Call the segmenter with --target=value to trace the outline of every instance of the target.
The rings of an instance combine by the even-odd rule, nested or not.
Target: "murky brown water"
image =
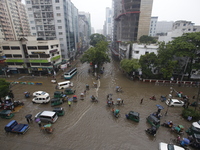
[[[73,77],[72,81],[76,90],[76,94],[79,96],[81,92],[83,92],[86,84],[89,84],[91,88],[87,92],[85,100],[80,100],[76,103],[74,103],[70,109],[66,103],[60,105],[65,109],[66,113],[64,116],[58,118],[57,122],[52,126],[56,129],[52,134],[42,133],[36,123],[31,123],[28,132],[23,135],[11,134],[6,134],[4,131],[4,127],[11,119],[0,119],[0,145],[2,150],[34,150],[38,149],[47,150],[114,150],[158,150],[158,142],[169,142],[171,138],[175,138],[177,134],[171,133],[168,128],[160,127],[155,138],[149,135],[144,130],[150,126],[146,121],[146,117],[157,110],[156,104],[160,104],[165,107],[162,111],[163,116],[166,111],[166,104],[159,100],[155,101],[148,100],[152,95],[156,95],[157,98],[163,95],[168,95],[170,91],[170,86],[159,86],[152,83],[146,83],[139,81],[132,81],[126,78],[117,67],[118,63],[112,61],[111,63],[103,65],[105,68],[105,72],[98,83],[98,88],[92,87],[94,81],[98,82],[92,75],[87,72],[90,64],[77,64],[78,74]],[[40,111],[45,110],[52,110],[51,104],[32,104],[31,98],[25,99],[22,92],[29,91],[32,93],[38,90],[49,92],[52,98],[55,90],[55,85],[50,82],[52,78],[48,77],[25,77],[20,79],[22,81],[36,81],[43,82],[43,85],[24,85],[18,84],[12,87],[16,100],[20,100],[24,102],[25,106],[17,111],[13,119],[14,119],[21,123],[27,123],[24,116],[29,113],[34,115]],[[182,108],[170,107],[168,113],[168,115],[161,118],[161,122],[168,120],[173,120],[175,124],[181,124],[188,128],[192,124],[182,119],[180,115]],[[113,99],[122,98],[124,101],[124,106],[114,106],[119,109],[121,114],[120,118],[116,119],[111,112],[111,108],[106,107],[106,94],[113,93]],[[173,86],[177,91],[181,91],[185,94],[191,97],[197,94],[198,89],[193,87],[183,87]],[[131,110],[136,111],[140,113],[140,122],[136,123],[125,118],[125,113],[127,113]],[[94,95],[98,96],[99,103],[90,103],[90,95]],[[123,89],[124,93],[115,93],[115,86],[120,85]],[[59,81],[63,81],[58,74],[57,79]],[[140,102],[141,98],[145,98],[141,106]],[[183,136],[187,137],[186,132]],[[15,80],[11,78],[10,80]]]

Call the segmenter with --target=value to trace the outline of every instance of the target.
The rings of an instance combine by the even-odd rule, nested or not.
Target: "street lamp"
[[[174,90],[171,86],[170,88],[169,101],[166,112],[165,113],[165,117],[167,115],[169,107],[171,103],[171,99],[173,98],[173,94]]]

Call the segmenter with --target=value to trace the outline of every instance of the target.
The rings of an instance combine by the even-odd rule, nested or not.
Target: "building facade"
[[[8,72],[12,74],[21,73],[26,73],[37,75],[41,75],[54,74],[58,69],[61,63],[62,59],[60,47],[60,42],[57,40],[38,40],[37,41],[35,37],[26,37],[28,38],[23,38],[17,41],[1,41],[0,46],[1,44],[0,48],[3,52],[6,59],[7,67],[5,68]]]
[[[29,24],[25,7],[25,5],[21,3],[21,0],[1,0],[0,3],[0,40],[17,40],[19,39],[30,35],[30,31]]]
[[[26,7],[28,14],[28,18],[30,23],[31,33],[33,35],[40,39],[47,40],[54,40],[56,39],[60,41],[60,45],[63,59],[74,59],[76,56],[77,51],[79,34],[78,29],[78,10],[70,0],[26,0]]]
[[[158,17],[151,17],[150,25],[149,30],[149,36],[150,36],[154,37],[156,34],[156,30],[157,26],[156,28],[157,24]]]
[[[113,38],[112,51],[115,56],[120,55],[119,52],[120,43],[123,42],[133,41],[137,41],[142,35],[148,35],[149,33],[149,29],[151,17],[152,8],[153,0],[113,0],[114,19],[113,22]]]
[[[106,17],[105,15],[106,19],[107,20],[105,20],[103,29],[104,31],[104,35],[107,39],[107,40],[111,41],[112,37],[112,9],[111,9],[108,7],[106,7]]]
[[[172,21],[158,21],[157,24],[156,28],[156,32],[155,36],[163,36],[168,34],[166,33],[172,31],[173,25],[174,22]]]

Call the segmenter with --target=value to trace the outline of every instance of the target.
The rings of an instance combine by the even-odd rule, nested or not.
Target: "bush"
[[[187,116],[192,116],[192,120],[199,120],[200,118],[200,114],[197,110],[196,112],[195,109],[189,108],[185,109],[182,111],[182,114],[183,118],[187,119],[189,117]]]

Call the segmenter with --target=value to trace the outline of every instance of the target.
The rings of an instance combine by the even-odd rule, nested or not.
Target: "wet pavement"
[[[158,142],[164,142],[169,143],[171,138],[176,138],[177,134],[171,132],[168,128],[163,127],[159,127],[156,137],[152,137],[145,132],[145,129],[150,128],[150,124],[147,123],[146,118],[149,114],[157,111],[156,103],[161,105],[165,108],[161,112],[163,116],[161,119],[161,123],[167,120],[172,120],[176,124],[182,124],[186,129],[190,126],[191,122],[184,120],[181,116],[182,107],[169,107],[167,116],[164,115],[167,109],[166,104],[158,100],[161,95],[168,95],[170,91],[170,86],[156,85],[153,83],[147,83],[140,81],[134,81],[127,79],[125,75],[119,70],[118,63],[113,60],[109,63],[104,65],[105,71],[98,81],[93,75],[88,73],[89,64],[81,64],[79,61],[76,65],[78,72],[71,80],[74,84],[75,91],[79,99],[80,93],[84,92],[86,83],[90,85],[90,90],[86,92],[85,100],[79,100],[70,107],[65,103],[59,105],[65,109],[65,115],[58,118],[58,119],[53,125],[54,131],[52,134],[48,134],[41,131],[37,123],[34,122],[30,123],[30,129],[24,135],[12,134],[8,134],[4,132],[4,126],[13,119],[17,120],[20,123],[27,123],[24,115],[31,114],[34,116],[40,111],[53,109],[50,104],[34,104],[31,102],[32,98],[24,98],[24,91],[29,91],[32,93],[39,90],[48,92],[52,98],[56,84],[51,83],[52,77],[36,77],[27,76],[21,77],[11,76],[10,81],[37,82],[42,83],[42,85],[15,84],[12,88],[16,100],[23,101],[25,105],[15,110],[15,116],[11,119],[4,119],[0,118],[0,145],[2,150],[34,150],[38,149],[47,150],[114,150],[158,150]],[[124,100],[124,105],[119,106],[115,105],[114,107],[120,110],[120,118],[115,118],[111,112],[111,108],[106,105],[106,100],[107,94],[114,94],[112,95],[115,104],[118,97]],[[181,91],[190,97],[197,94],[199,88],[193,87],[179,87],[175,85],[172,87],[177,91]],[[140,122],[138,123],[126,119],[124,115],[132,110],[140,113]],[[93,103],[89,100],[91,95],[98,97],[99,103]],[[115,93],[115,86],[121,86],[124,91],[121,93]],[[61,72],[56,77],[58,82],[65,80],[61,78]],[[149,99],[153,94],[157,97],[157,101],[149,100]],[[97,82],[97,88],[93,87],[93,82]],[[139,103],[143,97],[143,104]],[[187,137],[187,133],[184,133],[183,137]]]

